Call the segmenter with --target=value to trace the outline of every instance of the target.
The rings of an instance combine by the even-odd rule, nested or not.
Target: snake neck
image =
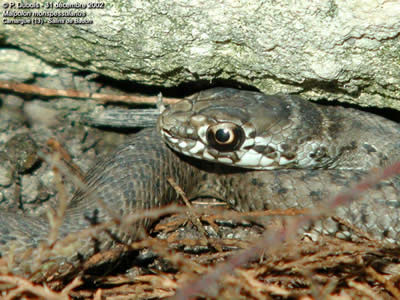
[[[372,168],[387,166],[396,161],[400,160],[400,142],[398,137],[400,136],[400,124],[391,121],[379,116],[349,108],[325,106],[317,106],[323,117],[323,133],[325,136],[325,143],[330,146],[332,152],[336,153],[336,160],[327,167],[331,169],[356,170],[368,171]]]

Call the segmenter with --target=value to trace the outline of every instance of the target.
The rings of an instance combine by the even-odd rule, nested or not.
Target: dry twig
[[[158,100],[158,96],[150,97],[141,96],[133,95],[121,95],[111,94],[93,93],[85,92],[74,90],[64,90],[45,88],[39,86],[21,83],[18,83],[6,81],[0,81],[0,89],[10,92],[18,93],[20,94],[37,95],[54,98],[59,97],[64,97],[80,99],[89,99],[96,100],[102,103],[109,103],[114,102],[132,104],[156,104]],[[163,98],[163,102],[168,104],[172,104],[177,102],[182,99],[170,98]]]

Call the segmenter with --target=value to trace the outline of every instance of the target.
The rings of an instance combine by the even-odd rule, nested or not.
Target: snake
[[[110,153],[99,159],[86,175],[84,188],[80,188],[69,201],[58,233],[60,241],[70,234],[132,213],[162,207],[175,201],[179,198],[175,189],[168,183],[167,178],[172,178],[191,199],[204,196],[222,199],[233,209],[240,211],[248,211],[314,207],[361,180],[373,169],[384,167],[400,159],[400,124],[373,114],[350,108],[317,104],[289,94],[266,95],[260,92],[240,90],[231,88],[213,88],[198,93],[164,109],[155,127],[143,130]],[[337,208],[333,215],[377,239],[390,244],[400,244],[400,179],[396,177],[380,182],[358,200]],[[47,241],[51,225],[47,216],[34,217],[17,215],[13,212],[0,211],[0,254],[4,257],[12,251],[15,262],[11,271],[17,274],[34,272],[35,268],[31,258],[19,254],[31,248],[30,257],[34,257],[43,242]],[[143,237],[143,228],[149,228],[151,222],[146,219],[122,229],[117,222],[94,236],[72,240],[58,248],[54,247],[49,258],[61,263],[75,264],[101,250],[112,248],[117,242],[128,243]],[[314,231],[347,239],[353,239],[358,233],[328,216],[312,225]]]

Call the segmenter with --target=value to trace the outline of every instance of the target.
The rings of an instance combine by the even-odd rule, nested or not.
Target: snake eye
[[[223,152],[233,151],[238,149],[242,144],[245,138],[245,135],[241,127],[235,124],[231,123],[221,123],[209,127],[207,131],[207,140],[208,144],[217,150]]]

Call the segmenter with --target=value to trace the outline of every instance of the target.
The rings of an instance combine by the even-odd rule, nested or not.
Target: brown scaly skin
[[[77,232],[90,226],[90,219],[100,222],[111,220],[111,216],[99,206],[97,199],[101,198],[113,213],[122,216],[139,210],[160,207],[177,199],[177,195],[167,182],[167,177],[172,177],[190,197],[211,196],[226,200],[233,208],[243,211],[266,209],[282,209],[294,207],[312,207],[357,182],[366,175],[370,167],[380,167],[400,157],[400,125],[376,116],[351,110],[324,107],[315,109],[313,117],[299,116],[298,120],[303,120],[313,128],[302,128],[308,132],[319,133],[314,128],[321,129],[321,124],[311,124],[323,118],[318,113],[331,120],[329,128],[324,133],[331,133],[337,148],[346,155],[337,159],[335,169],[284,169],[269,171],[262,171],[243,169],[213,163],[182,156],[173,151],[163,143],[157,130],[153,129],[144,130],[120,147],[113,153],[102,159],[89,171],[86,179],[88,190],[78,191],[69,204],[60,232],[61,237],[73,232]],[[377,238],[390,242],[400,242],[400,183],[398,177],[391,180],[383,182],[348,207],[340,207],[336,212],[337,216]],[[39,242],[47,240],[49,227],[46,215],[41,218],[17,217],[12,213],[0,212],[0,251],[2,256],[6,255],[12,244],[15,254],[30,247],[36,248]],[[89,238],[77,240],[54,250],[50,257],[59,262],[79,263],[77,252],[85,259],[94,253],[93,241]],[[330,219],[315,224],[313,230],[343,237],[354,237],[352,233]],[[199,98],[211,98],[216,95],[229,101],[231,97],[239,96],[245,99],[260,95],[228,89],[209,90]],[[32,264],[31,259],[21,259],[17,262],[12,271],[16,273],[33,272],[37,267]],[[129,232],[120,233],[115,225],[113,230],[123,242],[129,242],[138,238],[138,225],[131,227]],[[114,242],[105,232],[99,234],[97,247],[104,249],[111,248]],[[290,96],[281,96],[280,100],[285,101]],[[307,110],[301,108],[299,112],[307,114]],[[351,162],[355,163],[357,169],[351,168]],[[319,107],[311,103],[311,107]]]

